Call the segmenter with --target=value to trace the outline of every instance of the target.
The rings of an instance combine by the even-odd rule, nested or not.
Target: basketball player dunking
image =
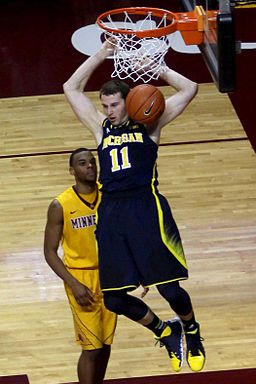
[[[102,200],[98,209],[98,220],[96,232],[99,254],[100,281],[106,307],[115,313],[124,315],[130,319],[139,323],[153,332],[157,340],[167,348],[173,371],[180,371],[183,360],[183,348],[182,343],[184,330],[187,346],[186,355],[189,366],[194,371],[201,371],[205,361],[205,352],[201,341],[199,325],[196,321],[189,294],[180,286],[179,281],[188,278],[187,266],[179,233],[166,198],[159,193],[158,188],[156,162],[161,129],[181,114],[197,93],[197,84],[167,67],[160,74],[160,78],[177,91],[166,100],[165,110],[161,117],[152,124],[146,126],[130,120],[125,107],[125,100],[130,88],[121,80],[112,80],[103,85],[100,91],[100,99],[104,114],[98,110],[88,96],[84,93],[84,89],[93,72],[113,51],[113,46],[105,41],[99,51],[84,62],[64,85],[64,92],[71,106],[78,118],[92,133],[97,145],[100,167],[99,179],[102,185]],[[127,293],[141,285],[145,287],[155,286],[179,318],[173,321],[163,321],[140,299]]]

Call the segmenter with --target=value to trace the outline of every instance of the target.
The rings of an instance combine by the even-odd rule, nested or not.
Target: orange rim
[[[172,33],[177,30],[177,16],[173,13],[169,11],[162,9],[158,8],[138,7],[130,7],[128,8],[121,8],[108,11],[98,16],[96,22],[100,28],[105,30],[111,33],[116,34],[120,33],[121,34],[129,35],[133,34],[140,38],[147,37],[159,37],[167,35]],[[118,14],[126,12],[131,15],[146,15],[150,12],[153,16],[162,17],[166,14],[166,19],[171,23],[167,26],[148,30],[138,30],[116,29],[109,27],[111,26],[106,26],[103,20],[109,16]]]

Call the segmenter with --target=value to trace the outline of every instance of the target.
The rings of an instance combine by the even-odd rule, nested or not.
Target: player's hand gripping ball
[[[155,122],[163,113],[165,109],[165,99],[161,91],[156,87],[152,85],[148,84],[141,84],[131,89],[127,96],[126,101],[126,108],[127,112],[131,119],[138,122],[145,124],[151,124]]]

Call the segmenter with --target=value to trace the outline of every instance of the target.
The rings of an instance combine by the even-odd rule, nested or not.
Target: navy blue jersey
[[[99,180],[102,185],[102,192],[115,192],[135,189],[137,188],[151,186],[153,182],[156,187],[157,183],[157,177],[156,164],[158,145],[151,140],[143,124],[135,123],[131,119],[119,126],[113,126],[109,120],[105,119],[102,126],[103,132],[103,138],[101,144],[97,147],[100,167],[100,171]]]

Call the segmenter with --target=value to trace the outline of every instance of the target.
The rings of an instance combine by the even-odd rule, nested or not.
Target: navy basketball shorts
[[[124,289],[132,290],[141,285],[147,287],[188,278],[187,266],[179,232],[173,217],[168,203],[165,197],[154,191],[149,190],[130,193],[124,193],[118,196],[104,195],[98,209],[98,217],[96,235],[98,245],[99,259],[100,285],[103,291]]]

